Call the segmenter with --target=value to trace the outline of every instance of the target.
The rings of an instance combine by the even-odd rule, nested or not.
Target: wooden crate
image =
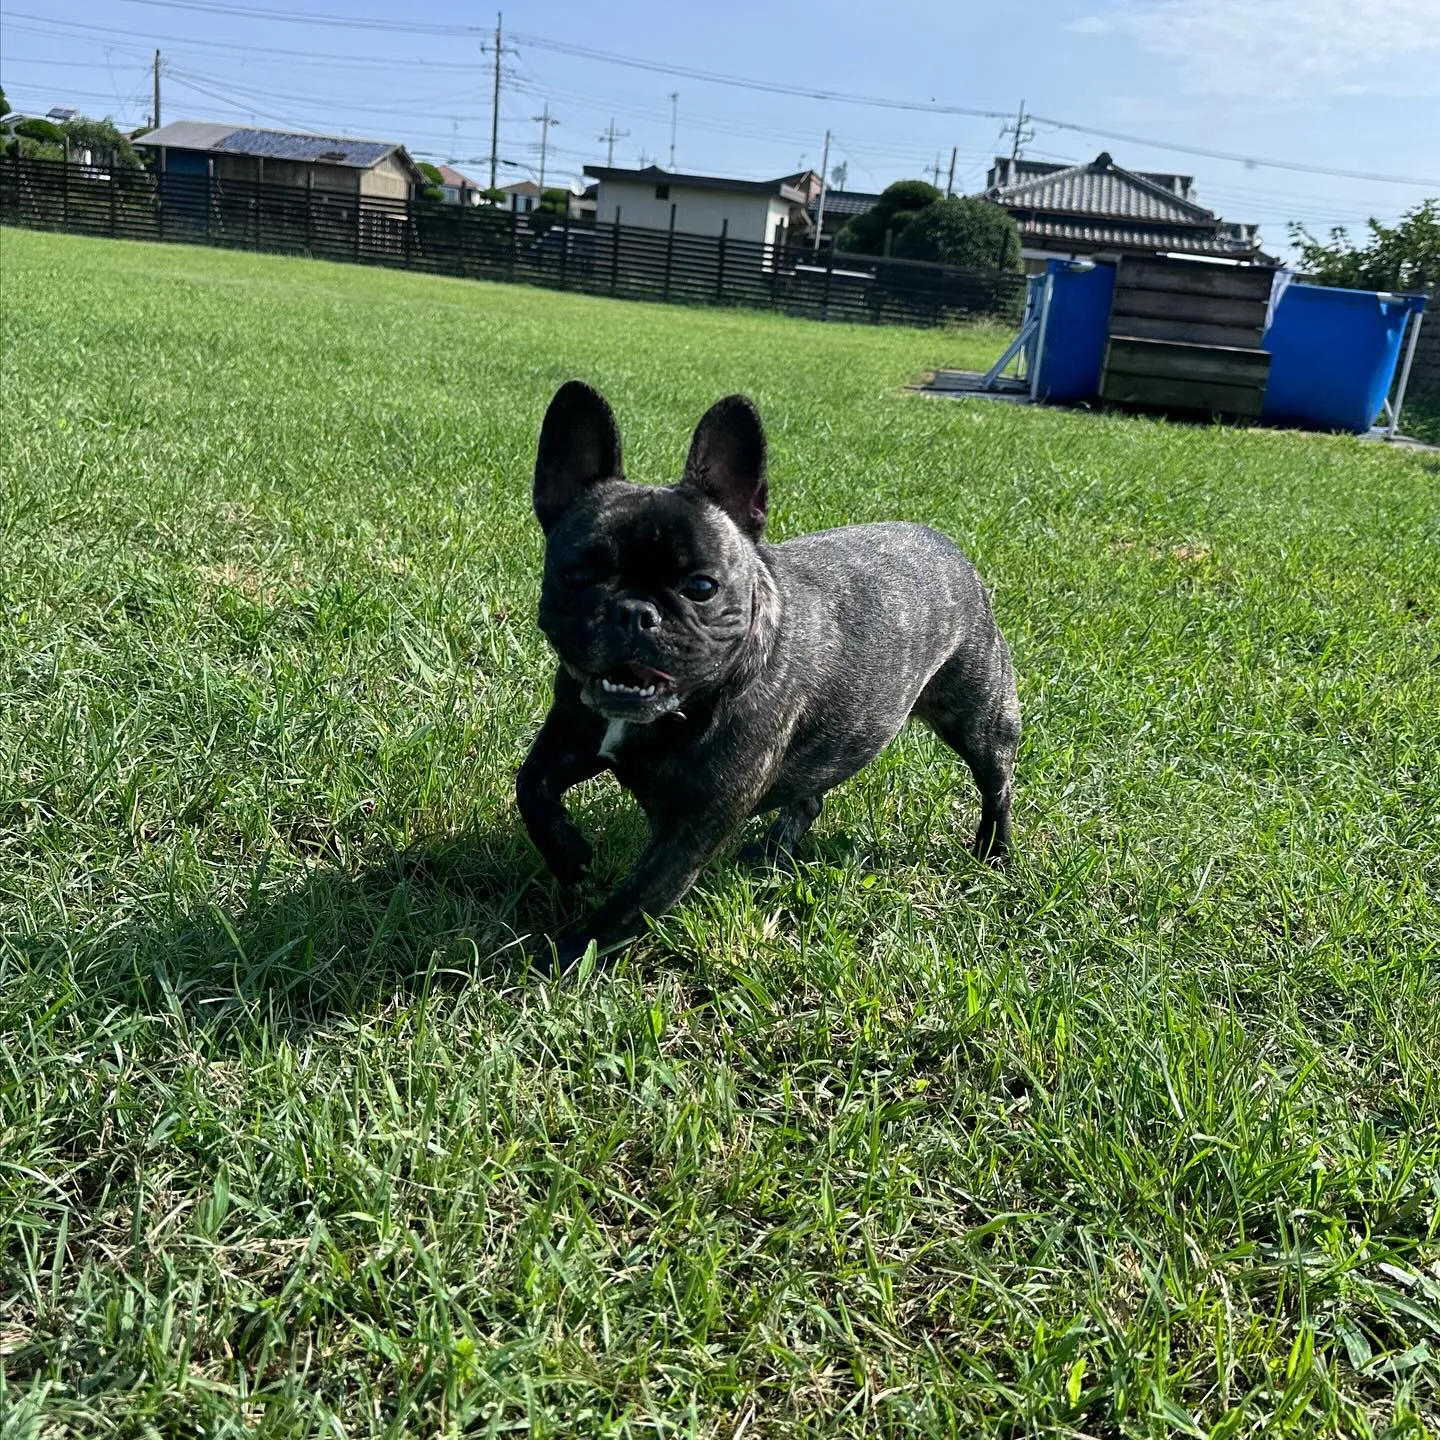
[[[1219,266],[1157,257],[1123,257],[1117,272],[1101,386],[1101,398],[1113,403],[1207,413],[1252,416],[1260,414],[1269,367],[1270,355],[1260,349],[1273,274],[1267,268]]]

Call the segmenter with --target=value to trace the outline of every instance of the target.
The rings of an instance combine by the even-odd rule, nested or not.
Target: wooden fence
[[[933,326],[983,315],[1015,320],[1023,307],[1025,278],[1016,274],[804,249],[675,230],[655,230],[616,222],[600,224],[480,207],[410,205],[331,191],[140,171],[107,173],[63,162],[23,159],[17,155],[0,159],[0,223],[116,238],[211,245],[402,268],[459,277],[534,284],[571,291],[682,304],[747,306],[824,320]]]

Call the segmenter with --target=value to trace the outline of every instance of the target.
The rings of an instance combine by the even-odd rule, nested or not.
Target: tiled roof
[[[1194,227],[1174,229],[1158,226],[1144,226],[1039,219],[1020,222],[1022,243],[1059,242],[1098,248],[1135,249],[1218,256],[1237,259],[1259,257],[1254,227],[1219,224],[1204,228]]]
[[[1116,166],[1108,154],[1103,153],[1094,161],[1021,180],[1014,184],[992,187],[987,196],[1012,210],[1139,220],[1151,223],[1178,225],[1213,225],[1216,220],[1214,213],[1138,174]]]

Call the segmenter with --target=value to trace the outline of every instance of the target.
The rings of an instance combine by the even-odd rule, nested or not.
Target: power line
[[[1009,112],[807,88],[708,71],[695,67],[656,62],[529,34],[516,34],[513,38],[522,45],[587,60],[764,93],[843,104],[908,112],[1009,120]],[[1027,119],[1057,129],[1174,153],[1264,168],[1370,182],[1426,187],[1440,184],[1440,179],[1345,169],[1178,144],[1031,113]],[[278,22],[394,33],[471,36],[482,34],[481,27],[321,14],[197,0],[124,0],[129,3],[187,12]]]

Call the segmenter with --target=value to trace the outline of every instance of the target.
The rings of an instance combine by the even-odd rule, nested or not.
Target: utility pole
[[[953,194],[954,179],[955,169],[958,151],[958,146],[952,146],[952,151],[946,189],[946,199],[951,198]]]
[[[926,168],[927,172],[931,173],[933,183],[938,189],[939,176],[942,168],[938,151],[935,158],[931,166]]]
[[[679,92],[671,92],[669,96],[672,112],[669,158],[669,169],[673,172],[675,165],[675,154],[676,132],[677,112]]]
[[[618,132],[615,128],[615,122],[612,116],[608,129],[597,138],[607,143],[607,168],[613,166],[614,143],[617,138],[628,138],[630,131]]]
[[[541,116],[532,116],[532,120],[540,124],[541,128],[539,177],[539,185],[543,198],[546,158],[549,128],[559,124],[558,120],[551,117],[549,113],[547,100]]]
[[[821,234],[823,225],[828,169],[828,155],[830,143],[830,133],[828,129],[825,133],[820,174],[821,181],[814,235],[814,250],[818,252],[821,242]]]
[[[1013,129],[1014,138],[1011,155],[1012,175],[1014,165],[1019,159],[1022,146],[1036,137],[1033,128],[1027,131],[1025,127],[1026,123],[1025,102],[1022,98],[1016,123]],[[1005,127],[1001,133],[1012,133],[1010,127]]]
[[[494,69],[492,103],[492,127],[490,157],[490,175],[489,188],[493,191],[497,185],[498,147],[498,122],[501,79],[502,37],[502,15],[498,11],[494,43]]]
[[[153,127],[157,129],[161,126],[161,51],[157,48],[154,55],[153,74]]]

